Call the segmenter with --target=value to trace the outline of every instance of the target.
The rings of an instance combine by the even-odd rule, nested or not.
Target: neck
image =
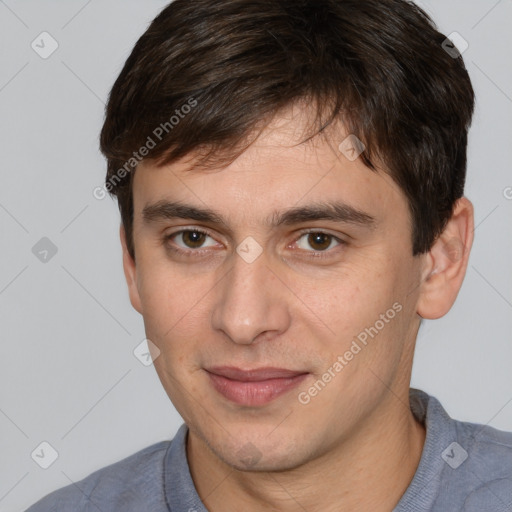
[[[410,410],[408,395],[398,400],[390,394],[389,403],[384,403],[342,440],[330,448],[328,452],[291,470],[271,472],[257,472],[239,471],[227,465],[216,456],[202,440],[189,430],[187,442],[187,455],[194,484],[204,504],[210,512],[220,512],[229,509],[250,512],[265,510],[294,511],[302,509],[312,512],[333,512],[341,509],[345,512],[372,510],[376,512],[392,510],[411,482],[420,460],[425,438],[425,428],[415,420]]]

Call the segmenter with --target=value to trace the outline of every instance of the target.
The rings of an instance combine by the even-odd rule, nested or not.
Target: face
[[[323,136],[301,145],[304,114],[292,108],[275,119],[248,150],[227,167],[208,171],[190,170],[191,159],[160,168],[145,163],[138,167],[133,184],[135,264],[125,252],[125,267],[132,304],[143,315],[147,337],[157,347],[154,365],[167,394],[190,428],[224,462],[239,469],[272,470],[292,468],[325,453],[361,429],[385,416],[391,408],[389,388],[407,400],[413,346],[419,323],[416,306],[422,259],[412,257],[411,226],[406,197],[383,170],[377,173],[365,167],[359,158],[353,161],[337,148],[347,135],[339,125]]]

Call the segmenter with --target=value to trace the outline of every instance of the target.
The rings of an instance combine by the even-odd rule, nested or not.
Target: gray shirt
[[[410,389],[412,413],[426,426],[426,438],[420,462],[413,479],[393,512],[512,512],[512,434],[482,425],[456,421],[450,418],[437,399],[419,390]],[[195,488],[189,469],[186,453],[187,426],[183,423],[172,441],[164,441],[146,448],[121,461],[94,472],[86,478],[50,494],[29,508],[27,512],[52,512],[57,511],[90,512],[207,512]],[[228,503],[225,512],[230,512]]]

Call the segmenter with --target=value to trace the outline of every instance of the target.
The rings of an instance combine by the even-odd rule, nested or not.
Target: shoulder
[[[485,425],[456,421],[454,423],[458,446],[454,444],[455,451],[460,453],[455,464],[446,469],[450,477],[451,485],[455,490],[459,490],[465,494],[463,510],[469,511],[478,510],[512,510],[512,433],[496,429]],[[447,461],[454,454],[451,450],[445,450],[443,458]]]
[[[149,504],[153,504],[152,510],[158,510],[158,505],[165,504],[163,484],[164,460],[172,441],[162,441],[146,448],[122,460],[94,472],[82,480],[55,491],[40,500],[29,508],[26,512],[49,512],[67,510],[71,510],[79,512],[87,512],[98,509],[102,504],[108,510],[113,512],[119,510],[142,510]]]
[[[473,512],[485,510],[499,511],[512,510],[512,432],[502,431],[487,425],[456,420],[451,418],[437,400],[430,396],[427,402],[427,425],[431,430],[430,457],[433,469],[438,469],[436,478],[438,487],[434,510],[460,510],[466,512]]]
[[[464,468],[466,473],[471,472],[479,476],[481,483],[488,481],[498,480],[502,478],[512,479],[512,432],[504,431],[482,424],[452,420],[453,432],[453,442],[448,445],[441,455],[443,459],[452,470]]]
[[[454,421],[457,436],[467,444],[468,448],[472,453],[475,458],[477,455],[482,463],[488,458],[494,459],[495,456],[499,458],[504,455],[505,461],[512,466],[512,459],[505,457],[512,454],[512,432],[505,431],[494,428],[487,425],[458,421]]]
[[[425,425],[426,436],[422,454],[417,470],[407,490],[394,511],[399,512],[442,512],[456,510],[462,512],[499,512],[512,511],[512,433],[499,430],[487,425],[461,421],[451,418],[441,404],[435,397],[417,389],[410,389],[411,409],[416,419]]]
[[[457,437],[460,441],[462,448],[466,451],[467,455],[468,466],[474,466],[479,468],[481,473],[485,474],[489,478],[499,478],[500,476],[512,478],[512,432],[502,431],[489,426],[479,424],[456,421],[454,422]]]
[[[427,443],[429,448],[444,448],[441,457],[450,468],[476,465],[486,469],[489,475],[507,473],[511,477],[512,467],[512,432],[503,431],[483,424],[461,421],[451,418],[438,400],[422,391],[414,389],[411,392],[411,407],[416,417],[427,426]]]

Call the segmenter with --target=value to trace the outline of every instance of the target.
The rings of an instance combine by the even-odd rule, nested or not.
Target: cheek
[[[148,337],[151,335],[160,341],[171,335],[173,331],[186,323],[188,315],[193,314],[194,307],[198,302],[197,294],[194,288],[195,280],[182,278],[177,273],[171,273],[167,265],[152,262],[140,262],[139,294],[142,305],[144,321]]]
[[[404,316],[408,314],[404,302],[406,294],[397,271],[386,267],[383,261],[374,261],[372,265],[365,265],[340,274],[327,285],[317,286],[314,291],[305,296],[305,301],[318,316],[324,326],[323,333],[328,332],[327,337],[317,336],[333,363],[339,355],[344,357],[353,369],[362,365],[381,366],[394,366],[400,356],[403,346],[404,338],[403,334]]]
[[[375,261],[374,264],[356,265],[337,269],[327,276],[323,276],[321,280],[310,279],[306,280],[302,279],[297,280],[294,286],[300,291],[300,297],[305,307],[304,311],[309,310],[316,315],[333,336],[343,338],[353,335],[355,331],[366,325],[384,306],[390,307],[393,301],[388,305],[390,300],[389,288],[393,285],[386,280],[387,273],[383,271],[377,271],[378,265]]]
[[[183,271],[176,269],[171,269],[167,262],[158,262],[153,259],[140,266],[144,270],[141,274],[139,294],[141,298],[146,335],[160,350],[165,366],[172,366],[179,371],[185,369],[192,370],[198,354],[202,352],[201,348],[211,339],[211,292],[217,282],[214,275],[210,273],[205,273],[201,275],[193,275],[183,267]]]

